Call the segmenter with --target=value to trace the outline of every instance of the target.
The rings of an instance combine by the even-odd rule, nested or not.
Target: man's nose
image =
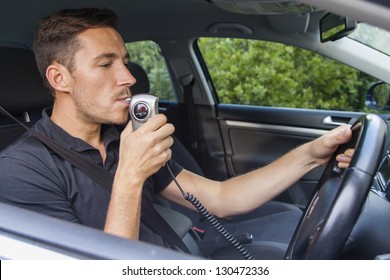
[[[136,79],[131,73],[125,64],[124,67],[122,69],[119,80],[121,85],[131,86],[135,84],[137,80]]]

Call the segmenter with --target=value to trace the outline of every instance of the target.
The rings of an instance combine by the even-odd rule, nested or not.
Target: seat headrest
[[[150,89],[150,84],[146,71],[138,64],[133,62],[129,62],[128,64],[128,68],[130,72],[135,78],[137,81],[135,85],[131,86],[131,90],[132,94],[143,93],[149,93]]]
[[[34,110],[50,106],[53,102],[53,98],[48,90],[43,84],[42,78],[39,74],[36,64],[34,54],[31,50],[9,47],[0,47],[0,65],[3,70],[0,76],[0,105],[12,114],[22,113],[26,111]]]

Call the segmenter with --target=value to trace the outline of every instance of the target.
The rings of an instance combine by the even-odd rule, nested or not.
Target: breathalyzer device
[[[132,96],[129,105],[129,111],[132,122],[133,130],[136,130],[152,116],[158,113],[158,102],[159,98],[157,96],[150,94],[145,94],[137,94]]]

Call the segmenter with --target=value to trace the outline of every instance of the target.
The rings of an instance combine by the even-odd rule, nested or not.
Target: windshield
[[[360,23],[357,28],[353,33],[347,36],[355,40],[371,47],[390,56],[390,32],[384,29],[373,26],[366,23]]]

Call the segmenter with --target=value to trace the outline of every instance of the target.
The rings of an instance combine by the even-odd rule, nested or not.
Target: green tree
[[[130,55],[130,60],[142,66],[147,73],[150,81],[150,92],[157,95],[160,99],[165,100],[175,101],[176,100],[170,80],[170,77],[164,60],[159,47],[155,42],[151,41],[142,41],[138,42],[127,43],[126,46]]]
[[[362,98],[368,85],[373,82],[373,78],[345,65],[309,51],[302,49],[277,43],[243,39],[219,38],[203,38],[198,40],[198,44],[205,60],[219,97],[222,103],[245,104],[280,107],[344,110],[362,110]]]

